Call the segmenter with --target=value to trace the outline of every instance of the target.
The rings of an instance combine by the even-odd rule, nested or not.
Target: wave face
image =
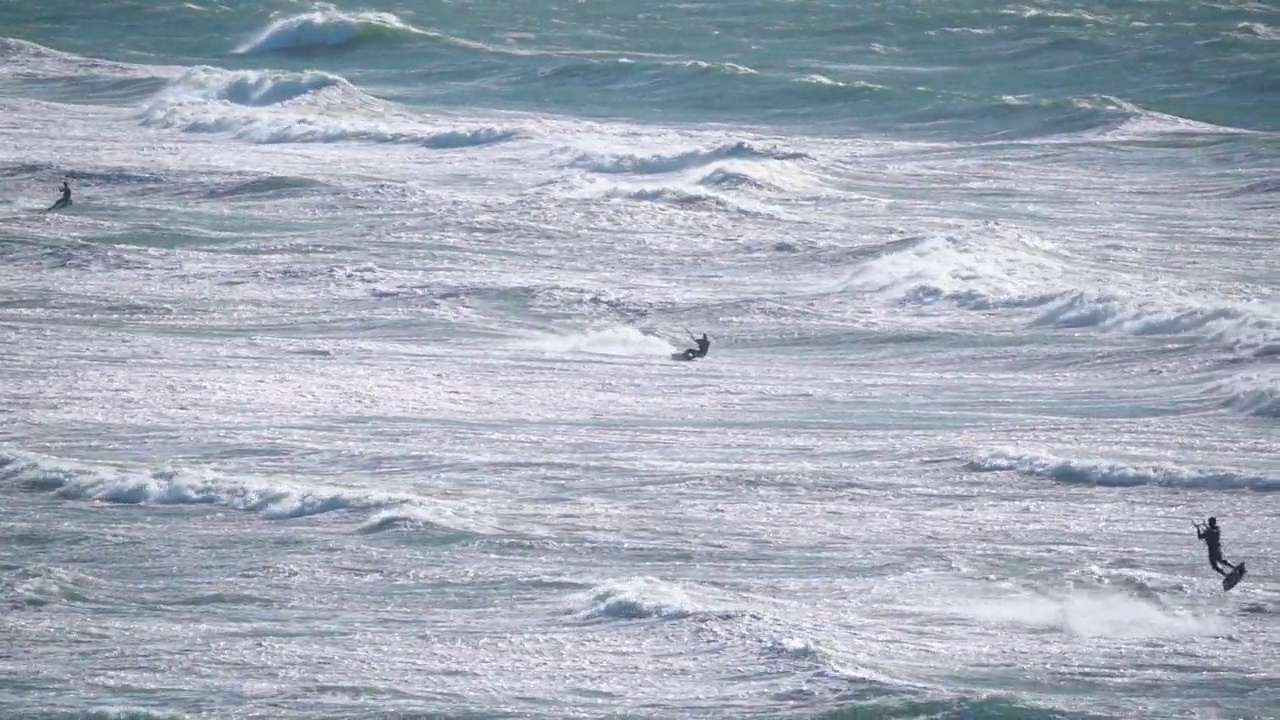
[[[292,15],[273,21],[250,40],[237,47],[235,52],[241,54],[255,54],[337,48],[363,43],[393,43],[399,40],[408,40],[425,33],[403,22],[392,13],[372,12],[345,13],[332,8],[326,8],[298,15]]]
[[[143,3],[9,0],[0,16],[0,718],[204,718],[266,713],[273,718],[1005,718],[1272,717],[1279,592],[1268,563],[1279,545],[1280,291],[1276,259],[1280,56],[1273,8],[1252,2],[833,3],[825,1],[593,2]],[[1248,573],[1226,592],[1194,525],[1217,517],[1224,556]],[[73,203],[53,208],[66,182]]]

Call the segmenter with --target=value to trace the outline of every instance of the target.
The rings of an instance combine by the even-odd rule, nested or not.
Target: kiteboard
[[[1242,562],[1235,566],[1234,570],[1223,578],[1222,585],[1224,591],[1229,591],[1239,583],[1246,574],[1245,564]]]

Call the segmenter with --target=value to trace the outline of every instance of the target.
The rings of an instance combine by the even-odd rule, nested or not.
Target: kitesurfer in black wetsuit
[[[1215,571],[1224,576],[1229,574],[1219,566],[1224,565],[1234,571],[1236,566],[1223,558],[1220,543],[1220,529],[1217,524],[1215,517],[1209,517],[1206,526],[1201,526],[1196,522],[1197,537],[1205,541],[1208,549],[1210,565]]]
[[[56,210],[72,205],[71,192],[68,183],[65,179],[61,188],[61,197],[48,210]]]
[[[710,342],[706,333],[702,334],[701,338],[694,338],[697,348],[690,348],[684,351],[685,358],[689,360],[706,356],[710,346]]]

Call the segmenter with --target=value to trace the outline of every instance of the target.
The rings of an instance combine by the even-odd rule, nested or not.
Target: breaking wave
[[[519,130],[490,127],[465,129],[424,127],[423,119],[394,110],[382,101],[368,95],[340,77],[321,72],[229,71],[201,66],[188,70],[148,103],[140,116],[143,124],[191,132],[225,134],[256,143],[329,143],[350,141],[413,145],[433,149],[451,149],[486,145],[517,138]]]
[[[1280,418],[1280,373],[1270,372],[1260,372],[1248,374],[1240,374],[1214,384],[1214,390],[1226,397],[1225,404],[1232,409],[1250,416],[1268,419]]]
[[[966,470],[977,472],[1014,471],[1025,475],[1045,478],[1064,483],[1116,487],[1131,487],[1152,485],[1185,489],[1220,490],[1250,490],[1262,492],[1280,492],[1280,477],[1231,471],[1185,468],[1170,464],[1134,465],[1112,462],[1061,458],[1045,454],[1022,454],[1004,451],[979,452],[963,465]]]
[[[1280,353],[1280,314],[1274,304],[1237,302],[1170,294],[1124,292],[1087,288],[1098,280],[1083,275],[1076,262],[1050,243],[1028,234],[992,226],[987,234],[979,231],[959,235],[922,238],[909,243],[891,242],[885,251],[855,265],[842,285],[878,293],[887,299],[908,305],[948,304],[971,310],[1036,309],[1029,322],[1033,326],[1079,329],[1084,328],[1134,335],[1186,335],[1209,341],[1237,352],[1263,357]]]
[[[367,42],[391,42],[430,34],[405,23],[392,13],[368,11],[349,13],[329,7],[276,20],[235,49],[236,54],[252,54],[342,47]]]
[[[367,510],[416,501],[414,497],[372,493],[355,489],[319,486],[305,487],[286,482],[230,478],[215,473],[196,470],[165,469],[140,472],[28,455],[0,454],[0,481],[16,483],[34,490],[49,492],[68,500],[86,500],[129,505],[168,505],[207,504],[260,513],[269,519],[291,519],[350,510]]]
[[[1198,305],[1185,302],[1161,302],[1111,293],[1080,292],[1062,295],[1049,304],[1036,320],[1035,324],[1072,328],[1094,327],[1104,331],[1128,333],[1134,335],[1168,335],[1193,334],[1216,342],[1229,348],[1262,356],[1274,354],[1280,349],[1280,324],[1266,306],[1238,304]]]
[[[729,619],[742,614],[742,609],[697,588],[662,581],[649,577],[637,577],[615,583],[599,586],[587,598],[586,618],[597,620],[635,620],[658,619],[669,620],[695,617]]]

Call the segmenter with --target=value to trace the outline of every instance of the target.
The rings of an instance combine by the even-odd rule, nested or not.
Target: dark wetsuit
[[[688,349],[684,352],[685,358],[692,360],[692,359],[706,356],[709,349],[710,342],[705,335],[701,338],[695,339],[697,347]]]
[[[62,185],[62,192],[61,196],[50,209],[59,209],[72,205],[71,195],[71,191],[68,184],[64,181]]]
[[[1223,559],[1220,543],[1220,529],[1215,524],[1198,529],[1198,538],[1204,540],[1207,545],[1210,565],[1218,573],[1225,576],[1229,573],[1219,566],[1224,565],[1234,570],[1235,566]]]

